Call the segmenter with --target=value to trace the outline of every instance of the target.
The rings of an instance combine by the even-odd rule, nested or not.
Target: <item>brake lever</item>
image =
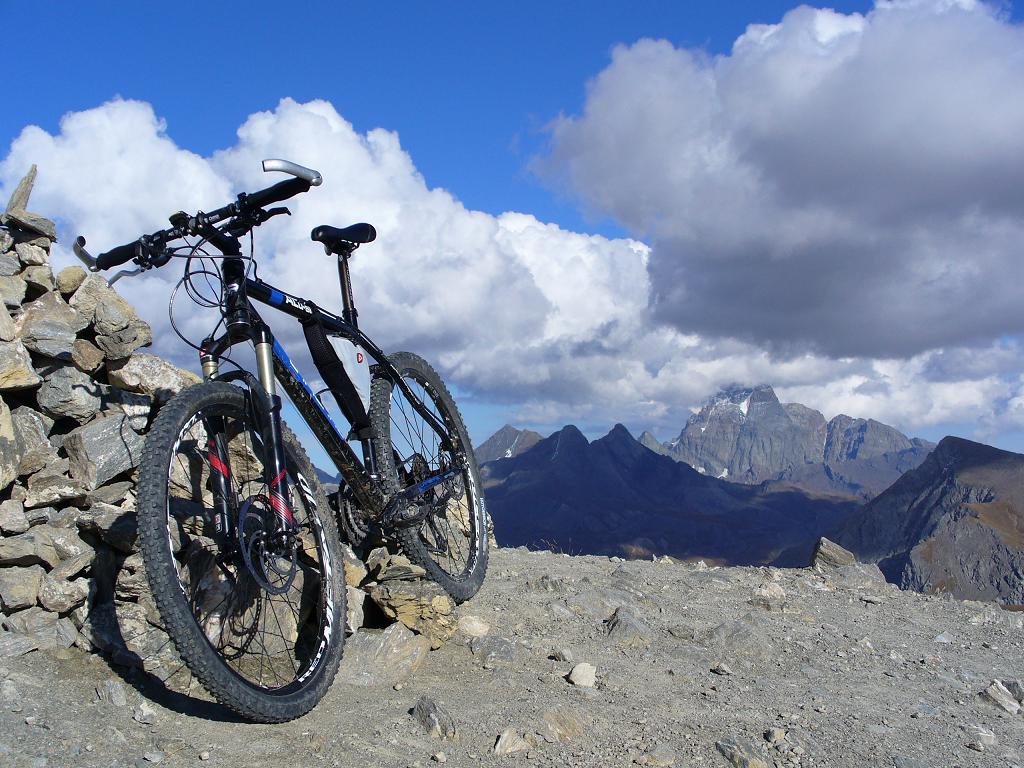
[[[123,277],[127,277],[141,274],[145,269],[141,266],[132,270],[121,270],[108,280],[108,285],[113,286],[114,283]]]
[[[76,256],[86,267],[88,271],[93,272],[99,271],[96,262],[96,258],[91,255],[85,248],[86,240],[83,236],[78,236],[73,245],[73,250]]]

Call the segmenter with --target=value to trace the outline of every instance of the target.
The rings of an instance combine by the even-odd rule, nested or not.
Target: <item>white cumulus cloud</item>
[[[840,410],[882,419],[908,430],[949,420],[992,420],[999,411],[1018,411],[1023,389],[1010,370],[1021,358],[1018,347],[1008,342],[981,346],[950,345],[901,358],[882,354],[835,356],[810,348],[759,343],[748,334],[719,333],[663,322],[675,281],[656,222],[665,212],[635,224],[638,232],[651,232],[653,250],[639,240],[608,238],[569,231],[525,213],[490,214],[467,209],[452,192],[428,186],[394,132],[379,129],[360,134],[328,103],[283,101],[272,111],[253,114],[240,126],[234,144],[204,157],[182,148],[148,103],[116,99],[95,108],[66,115],[55,134],[27,126],[0,163],[0,196],[9,193],[32,162],[40,168],[31,208],[57,219],[60,240],[53,257],[56,268],[75,262],[68,249],[75,234],[84,234],[95,253],[164,226],[169,213],[219,207],[238,193],[262,188],[281,178],[260,172],[262,158],[283,157],[321,170],[326,183],[289,202],[293,216],[276,218],[256,232],[255,245],[261,276],[285,290],[337,310],[339,297],[335,264],[308,236],[314,225],[369,221],[378,228],[378,240],[356,252],[353,278],[362,327],[387,350],[410,349],[430,359],[465,398],[506,408],[509,419],[552,428],[573,420],[597,428],[622,420],[634,429],[653,428],[663,436],[676,431],[691,409],[721,386],[733,382],[773,382],[783,396],[801,400],[832,415]],[[166,317],[167,298],[182,269],[173,264],[118,285],[155,329],[156,350],[194,368],[194,354],[175,340]],[[657,211],[659,196],[673,190],[671,173],[658,177],[649,166],[650,190],[634,186],[637,209]],[[197,341],[211,328],[213,317],[181,304],[180,322]],[[299,328],[288,320],[273,325],[298,362],[308,365]],[[820,36],[840,39],[856,26],[837,16],[821,26]],[[731,296],[721,311],[757,310],[756,300]],[[673,140],[674,130],[664,126],[663,142]],[[649,49],[664,55],[664,43]]]

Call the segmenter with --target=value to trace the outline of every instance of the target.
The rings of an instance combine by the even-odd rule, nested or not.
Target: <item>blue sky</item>
[[[528,169],[530,159],[545,146],[545,125],[560,113],[580,110],[586,81],[607,65],[612,46],[652,36],[714,53],[725,52],[750,22],[778,22],[792,2],[517,2],[513,4],[452,2],[318,2],[282,4],[258,0],[244,4],[192,2],[175,3],[173,12],[155,12],[150,4],[117,2],[53,3],[5,2],[4,16],[7,29],[39,29],[45,35],[12,36],[5,42],[10,60],[25,62],[14,85],[22,95],[18,109],[0,113],[0,144],[6,146],[29,122],[53,132],[64,113],[93,107],[117,95],[151,102],[180,146],[202,154],[231,145],[236,129],[251,112],[273,108],[281,98],[327,99],[361,132],[380,126],[397,132],[429,184],[452,190],[468,207],[494,213],[517,209],[575,229],[616,233],[622,230],[606,217],[584,217],[575,205],[537,182]],[[865,11],[870,2],[830,4],[846,11]]]
[[[435,325],[436,311],[387,322],[374,309],[408,302],[408,294],[365,284],[393,278],[381,265],[358,266],[365,328],[435,359],[457,389],[477,441],[506,421],[547,431],[571,421],[596,436],[618,421],[669,439],[704,398],[726,383],[774,383],[782,396],[834,413],[874,417],[933,440],[952,432],[1020,450],[1024,445],[1024,383],[1020,336],[1024,321],[1007,281],[981,280],[1014,269],[1013,248],[1024,213],[995,192],[1014,188],[1024,122],[1007,104],[1019,103],[1020,5],[971,6],[920,0],[879,13],[869,2],[831,3],[828,10],[798,9],[792,2],[318,3],[177,4],[156,14],[149,4],[3,2],[5,28],[35,32],[6,36],[7,108],[0,111],[0,186],[8,186],[26,160],[90,175],[96,198],[82,202],[82,186],[42,180],[37,195],[56,209],[87,208],[61,225],[111,239],[123,236],[108,208],[126,206],[125,223],[190,205],[137,179],[107,179],[104,165],[121,157],[102,127],[107,116],[125,120],[124,163],[199,162],[205,174],[194,199],[253,186],[231,158],[275,146],[241,134],[256,121],[316,158],[319,148],[341,168],[368,168],[383,191],[366,208],[380,216],[403,204],[402,233],[384,231],[367,256],[399,264],[424,227],[423,263],[456,261],[447,280],[456,288],[484,248],[491,271],[471,284],[488,295],[453,310],[451,323],[417,333],[409,325]],[[373,217],[358,204],[367,177],[342,172],[329,176],[335,223]],[[332,133],[307,135],[293,112],[324,112],[313,101],[329,102]],[[434,223],[424,214],[440,189],[451,195]],[[819,75],[823,86],[795,106],[788,100]],[[337,138],[337,116],[355,131],[335,147],[315,143]],[[957,227],[940,224],[979,210],[991,217]],[[143,306],[163,287],[128,287]],[[116,96],[148,105],[148,114],[109,103]],[[480,222],[465,211],[483,211],[493,236],[473,230]],[[370,138],[377,127],[395,139],[383,149]],[[74,130],[61,121],[67,115],[82,117]],[[764,183],[745,201],[752,177]]]

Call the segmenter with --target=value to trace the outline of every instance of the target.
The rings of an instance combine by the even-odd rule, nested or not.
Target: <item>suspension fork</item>
[[[290,484],[287,477],[280,412],[281,400],[272,389],[267,393],[263,371],[265,350],[272,347],[272,341],[257,343],[257,366],[260,370],[260,379],[239,371],[220,377],[216,356],[204,350],[201,357],[205,380],[229,381],[241,377],[247,385],[250,412],[258,423],[263,447],[264,482],[267,488],[267,501],[274,514],[275,528],[278,532],[294,531],[294,519],[290,502]],[[214,499],[215,525],[218,532],[233,535],[235,515],[238,511],[231,485],[231,466],[226,425],[222,416],[203,419],[207,433],[206,456],[210,471]],[[271,371],[270,386],[276,386]]]
[[[261,323],[255,335],[255,351],[257,372],[260,385],[266,396],[266,407],[257,409],[262,422],[261,427],[264,443],[264,464],[268,498],[281,532],[294,532],[295,526],[290,499],[290,488],[286,469],[287,465],[284,449],[281,415],[282,400],[276,391],[273,360],[273,338],[266,326]]]
[[[251,307],[245,293],[245,270],[241,259],[237,257],[237,242],[230,244],[235,252],[229,254],[224,245],[214,242],[228,257],[222,264],[222,275],[225,288],[226,334],[218,340],[209,339],[204,343],[201,358],[204,378],[228,381],[228,376],[220,377],[218,360],[223,349],[239,341],[250,341],[254,344],[258,379],[248,374],[243,375],[249,394],[249,404],[255,414],[263,444],[264,481],[267,489],[267,502],[273,513],[273,528],[280,533],[293,533],[296,529],[291,503],[291,497],[286,467],[281,416],[282,400],[277,394],[273,366],[273,335]]]
[[[224,436],[224,420],[220,416],[204,420],[208,438],[206,447],[207,459],[210,469],[214,503],[214,525],[218,534],[224,535],[231,541],[234,537],[234,522],[235,511],[232,502],[234,496],[231,491],[230,465],[227,446]]]

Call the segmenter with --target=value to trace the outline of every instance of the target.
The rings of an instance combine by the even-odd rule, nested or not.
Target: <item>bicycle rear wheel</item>
[[[396,533],[401,547],[409,559],[425,569],[429,578],[437,583],[457,602],[466,601],[480,589],[486,572],[488,552],[486,516],[477,466],[465,426],[452,397],[437,373],[421,358],[405,351],[388,356],[406,384],[445,429],[450,449],[443,448],[441,438],[408,400],[402,390],[387,378],[375,377],[371,385],[371,422],[379,471],[390,494],[453,468],[462,467],[456,475],[427,491],[420,503],[428,505],[431,509],[419,525],[397,529]]]
[[[246,718],[262,722],[282,722],[305,714],[325,695],[338,669],[344,638],[345,594],[335,521],[305,452],[286,426],[282,430],[297,535],[278,537],[272,528],[273,513],[263,468],[270,447],[264,445],[245,389],[213,381],[180,392],[161,412],[147,438],[141,465],[138,502],[140,542],[149,583],[167,631],[187,666],[218,701]],[[229,520],[218,515],[215,492],[219,475],[226,479]]]

